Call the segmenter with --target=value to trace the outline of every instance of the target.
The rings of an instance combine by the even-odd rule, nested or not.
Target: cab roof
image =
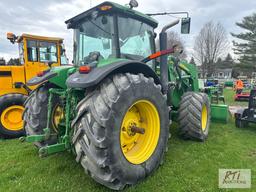
[[[62,43],[64,39],[63,38],[53,37],[40,36],[36,35],[29,34],[23,33],[20,37],[19,35],[18,42],[21,42],[23,38],[32,39],[46,41],[53,41],[57,42]]]
[[[138,20],[146,23],[155,28],[158,26],[158,22],[154,19],[151,17],[147,15],[132,9],[127,6],[123,6],[112,2],[106,1],[74,17],[64,22],[67,24],[68,24],[68,28],[75,28],[76,24],[80,21],[87,17],[91,16],[91,15],[94,11],[98,11],[100,13],[118,13]],[[100,8],[104,6],[110,6],[110,8],[106,10],[101,10]]]

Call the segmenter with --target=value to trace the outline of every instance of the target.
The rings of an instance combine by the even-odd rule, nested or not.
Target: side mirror
[[[64,55],[66,51],[65,48],[61,47],[60,51],[62,56],[63,55]]]
[[[181,33],[184,34],[189,34],[190,32],[190,26],[191,18],[189,17],[185,18],[182,18],[181,27]]]

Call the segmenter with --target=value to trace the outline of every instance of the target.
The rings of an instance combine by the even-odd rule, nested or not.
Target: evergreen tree
[[[7,63],[7,65],[16,65],[16,66],[20,65],[19,58],[11,58]]]
[[[253,13],[252,15],[244,17],[242,21],[243,22],[238,22],[235,24],[246,31],[238,34],[231,33],[231,35],[243,41],[237,42],[233,41],[234,47],[235,45],[234,51],[236,55],[237,53],[240,57],[239,56],[240,65],[241,65],[243,69],[247,69],[247,71],[255,70],[256,52],[256,13]]]
[[[223,61],[222,60],[219,56],[215,64],[216,67],[214,68],[222,68]]]
[[[222,63],[222,67],[225,68],[233,68],[234,62],[234,61],[231,55],[228,53],[226,57]]]
[[[191,64],[196,65],[196,64],[193,57],[192,56],[189,62]]]
[[[0,57],[0,65],[6,65],[6,63],[5,59]]]

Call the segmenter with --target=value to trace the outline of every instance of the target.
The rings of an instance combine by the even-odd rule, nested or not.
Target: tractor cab
[[[133,8],[137,5],[136,1],[131,1],[128,6],[122,6],[118,4],[110,2],[105,2],[78,15],[66,21],[67,27],[74,30],[74,53],[73,57],[75,66],[82,66],[86,65],[91,68],[95,68],[119,63],[123,61],[124,62],[138,63],[139,62],[144,63],[152,69],[154,70],[148,73],[154,73],[156,70],[158,65],[161,64],[160,77],[163,88],[167,93],[168,85],[168,76],[167,55],[175,52],[179,52],[179,49],[167,49],[167,35],[166,31],[180,22],[180,18],[174,21],[164,27],[159,35],[160,48],[160,52],[156,52],[155,38],[156,34],[153,30],[158,26],[158,22],[148,14],[144,14],[134,10]],[[181,19],[181,33],[189,33],[190,27],[190,19],[187,14],[186,18]],[[79,82],[73,76],[67,81],[67,85],[71,87]],[[137,64],[130,68],[140,68],[142,71],[149,70],[139,66]],[[160,56],[160,63],[155,59]]]
[[[65,51],[63,42],[63,38],[47,37],[40,36],[28,34],[22,34],[21,36],[17,36],[12,33],[7,33],[7,39],[12,43],[18,43],[19,51],[19,56],[20,64],[23,65],[28,62],[32,62],[35,64],[37,63],[43,65],[48,65],[49,63],[54,65],[57,66],[61,64],[67,64],[67,59],[65,55]]]
[[[154,37],[154,28],[156,28],[158,24],[154,19],[148,16],[139,14],[139,13],[129,7],[121,6],[114,3],[106,2],[66,21],[68,28],[74,28],[74,51],[75,65],[85,65],[93,58],[99,61],[98,65],[104,65],[109,60],[118,59],[141,60],[155,52]]]

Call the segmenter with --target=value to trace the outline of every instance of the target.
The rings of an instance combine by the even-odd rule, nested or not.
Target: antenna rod
[[[181,11],[179,12],[169,12],[155,13],[146,14],[146,15],[151,16],[163,15],[167,15],[182,14],[186,14],[187,16],[188,17],[189,17],[189,13],[187,12]]]

